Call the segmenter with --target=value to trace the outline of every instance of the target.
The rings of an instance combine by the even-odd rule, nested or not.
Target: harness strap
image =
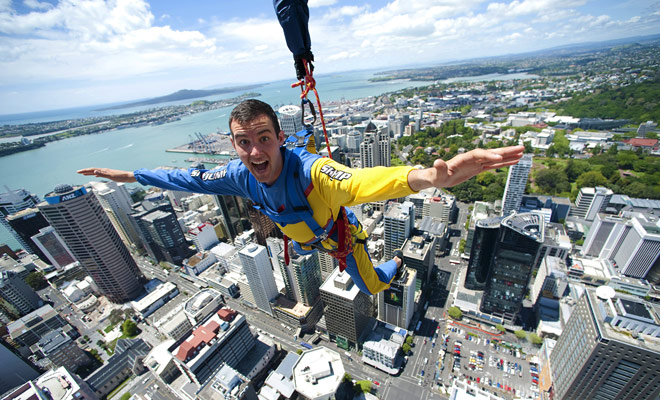
[[[341,211],[335,225],[337,226],[338,232],[338,245],[337,250],[330,252],[330,255],[338,260],[339,264],[339,268],[342,273],[347,268],[346,257],[353,252],[352,240],[352,236],[350,232],[350,223],[347,217],[346,212],[344,207],[341,207]]]

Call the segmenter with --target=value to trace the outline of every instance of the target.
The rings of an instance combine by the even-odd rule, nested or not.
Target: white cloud
[[[45,10],[53,8],[52,4],[44,2],[40,2],[37,0],[24,0],[24,2],[23,2],[28,8],[35,9]]]
[[[310,0],[307,7],[312,8],[333,5],[337,3],[337,0]]]

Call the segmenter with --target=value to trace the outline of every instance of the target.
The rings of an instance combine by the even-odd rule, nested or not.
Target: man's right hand
[[[133,172],[106,168],[95,168],[86,168],[78,170],[77,173],[87,176],[96,176],[96,177],[109,179],[116,182],[123,182],[127,183],[136,182],[136,179]]]

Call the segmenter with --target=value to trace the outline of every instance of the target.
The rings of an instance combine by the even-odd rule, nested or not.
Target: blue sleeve
[[[288,47],[294,56],[300,56],[307,53],[311,50],[311,41],[308,29],[309,12],[307,2],[307,0],[273,0],[273,4],[279,21],[284,31],[286,42]]]
[[[233,163],[228,164],[228,165],[210,170],[196,169],[192,168],[187,170],[180,169],[170,170],[159,169],[153,170],[141,169],[134,171],[135,179],[143,185],[150,185],[164,189],[218,195],[235,195],[244,197],[248,197],[246,188],[248,180],[247,171],[241,164]]]

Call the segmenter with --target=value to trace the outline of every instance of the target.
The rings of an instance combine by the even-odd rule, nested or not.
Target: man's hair
[[[229,120],[229,127],[231,132],[231,125],[235,121],[240,125],[244,125],[250,123],[260,116],[263,115],[267,116],[271,121],[275,130],[276,136],[280,131],[280,125],[276,114],[270,105],[259,100],[253,99],[248,99],[237,105],[231,112]],[[231,134],[233,138],[233,132]]]

